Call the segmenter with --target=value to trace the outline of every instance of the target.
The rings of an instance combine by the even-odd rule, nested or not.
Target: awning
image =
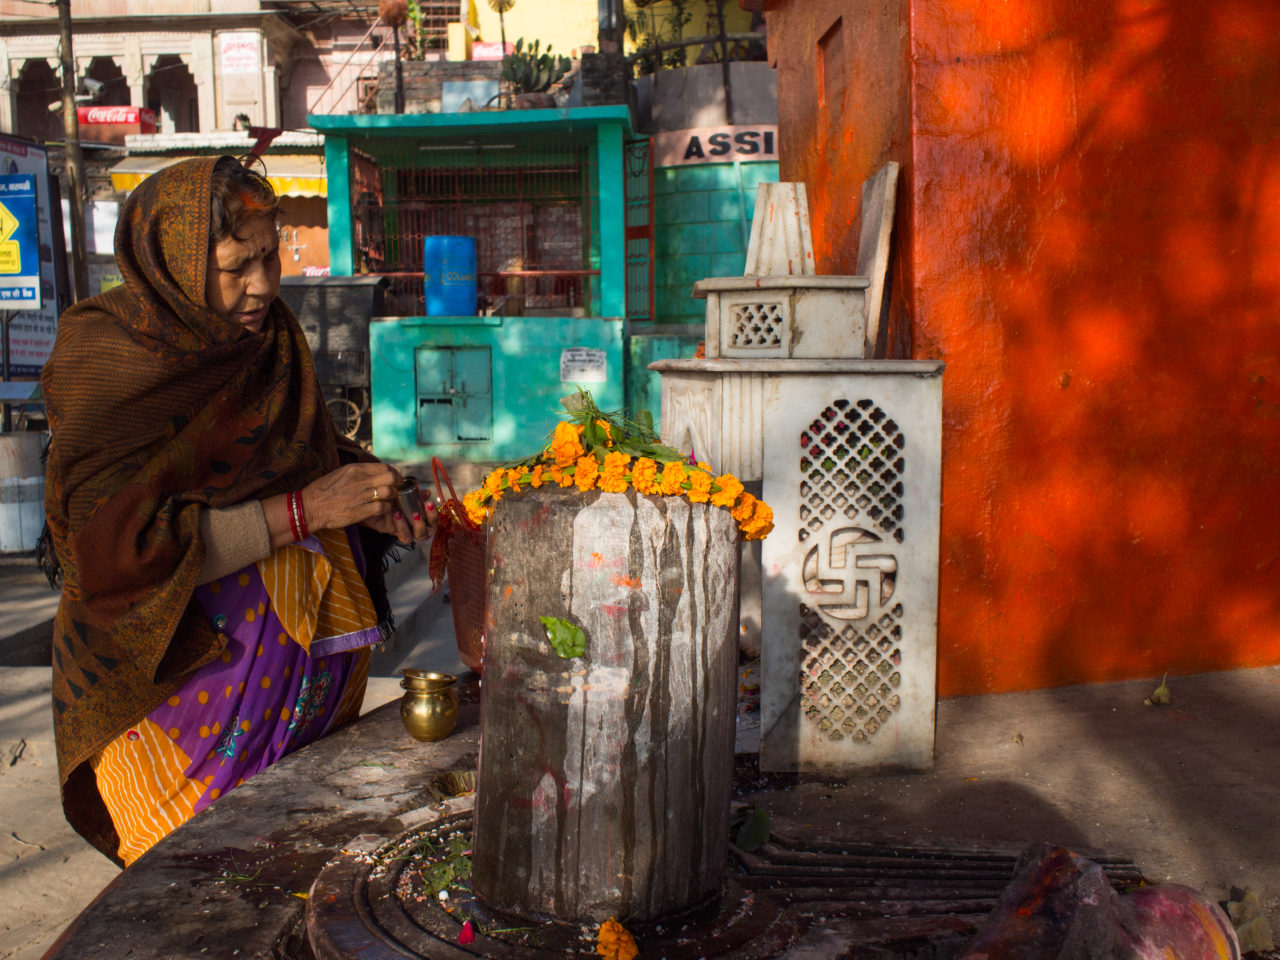
[[[269,153],[263,157],[268,180],[278,196],[303,197],[327,197],[327,179],[324,168],[324,158],[319,155],[274,155]],[[143,154],[126,157],[110,169],[110,174],[113,188],[118,191],[130,192],[150,175],[169,166],[187,159],[191,159],[191,155],[155,155]]]

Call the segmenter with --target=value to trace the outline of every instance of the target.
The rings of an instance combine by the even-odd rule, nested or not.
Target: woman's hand
[[[320,478],[302,490],[302,494],[308,526],[313,529],[342,528],[354,523],[361,523],[371,528],[394,536],[403,543],[429,539],[439,518],[434,502],[409,516],[402,515],[398,503],[398,492],[402,479],[399,473],[388,465],[380,463],[351,463]]]
[[[395,536],[400,543],[405,544],[430,540],[434,535],[439,516],[433,497],[424,492],[425,504],[421,504],[415,512],[407,516],[397,506],[364,521],[364,525],[381,532]]]
[[[375,462],[359,462],[345,465],[307,485],[301,492],[306,525],[309,530],[340,529],[358,523],[391,535],[404,544],[428,540],[433,536],[439,514],[431,497],[420,511],[406,517],[400,511],[397,495],[402,478],[398,472],[386,464]],[[287,495],[281,493],[262,502],[273,550],[294,541],[288,512]]]

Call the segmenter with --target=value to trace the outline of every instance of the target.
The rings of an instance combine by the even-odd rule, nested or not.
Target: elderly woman
[[[122,210],[114,242],[124,284],[65,312],[42,380],[53,437],[47,468],[46,513],[64,579],[53,644],[53,709],[64,808],[70,824],[105,853],[127,866],[175,827],[276,760],[357,716],[367,679],[368,649],[390,622],[382,578],[384,554],[395,540],[427,539],[436,518],[431,507],[408,518],[395,511],[399,474],[339,439],[328,415],[300,326],[281,299],[275,196],[266,180],[230,157],[189,160],[154,175],[135,190]]]

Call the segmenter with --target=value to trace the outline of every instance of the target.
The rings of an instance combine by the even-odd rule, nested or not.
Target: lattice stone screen
[[[764,544],[764,636],[761,768],[767,770],[923,768],[932,764],[936,629],[941,407],[940,363],[866,361],[857,373],[779,376],[765,381],[764,497],[774,507],[776,528]]]

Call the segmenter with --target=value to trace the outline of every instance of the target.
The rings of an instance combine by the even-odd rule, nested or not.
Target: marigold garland
[[[710,466],[660,444],[649,413],[642,410],[635,423],[600,411],[586,390],[577,395],[563,401],[571,416],[557,424],[548,445],[536,455],[513,465],[496,468],[486,476],[480,488],[467,493],[462,502],[468,517],[475,525],[482,525],[504,493],[554,483],[563,488],[575,486],[580,490],[620,493],[632,485],[640,495],[687,496],[690,501],[729,509],[746,540],[763,539],[773,528],[773,512],[767,504],[745,491],[741,482],[731,474],[714,475]]]

